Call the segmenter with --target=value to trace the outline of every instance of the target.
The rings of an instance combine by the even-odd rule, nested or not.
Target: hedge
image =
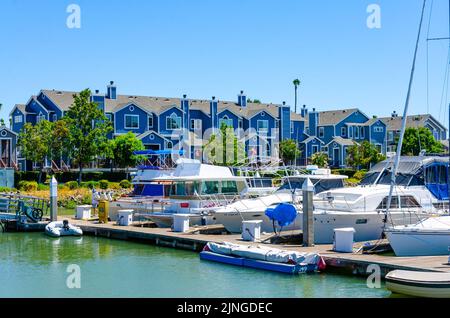
[[[97,182],[101,180],[107,180],[111,182],[119,182],[127,178],[127,173],[123,172],[109,172],[87,172],[83,173],[82,178],[83,182],[95,181]],[[18,187],[18,184],[22,181],[38,181],[39,171],[21,171],[19,172],[15,172],[15,187]],[[56,173],[55,177],[59,183],[66,183],[70,181],[78,180],[78,172],[74,172],[66,172]],[[43,172],[42,176],[42,180],[47,180],[47,178],[51,176],[44,172]]]

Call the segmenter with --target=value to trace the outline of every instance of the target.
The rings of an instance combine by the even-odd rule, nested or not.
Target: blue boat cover
[[[289,225],[295,221],[297,214],[296,208],[291,204],[283,203],[282,203],[273,208],[268,208],[265,212],[266,216],[270,219],[278,222],[279,226],[284,227]]]
[[[150,150],[136,151],[132,153],[135,155],[152,155],[156,156],[161,155],[173,155],[171,154],[178,155],[183,155],[184,151],[182,149],[178,151],[170,150]]]

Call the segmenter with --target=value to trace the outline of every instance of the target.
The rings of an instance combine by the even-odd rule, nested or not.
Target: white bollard
[[[355,230],[354,228],[336,228],[338,229],[334,229],[334,251],[338,252],[347,253],[353,253],[354,236]]]
[[[133,222],[133,210],[119,210],[118,213],[118,224],[121,226],[128,226],[132,224]]]

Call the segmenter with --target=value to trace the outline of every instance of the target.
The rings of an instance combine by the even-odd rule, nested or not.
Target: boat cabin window
[[[238,193],[237,185],[235,181],[222,181],[221,184],[221,193],[227,194],[234,193]]]
[[[219,192],[219,183],[216,181],[203,181],[201,185],[201,194],[218,194]]]
[[[420,205],[415,198],[416,197],[410,196],[402,196],[400,197],[401,203],[401,207],[404,208],[416,208],[420,207]]]
[[[189,196],[196,195],[197,192],[198,194],[199,183],[197,182],[175,182],[171,187],[170,194],[174,196]]]
[[[397,196],[393,196],[391,202],[390,209],[398,209],[399,207],[399,201]],[[388,197],[385,197],[380,204],[377,209],[378,210],[386,210],[387,208],[388,201]]]

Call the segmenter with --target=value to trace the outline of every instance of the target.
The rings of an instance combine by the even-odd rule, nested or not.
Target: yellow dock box
[[[109,213],[109,202],[107,201],[99,201],[98,206],[98,212],[99,222],[102,223],[108,223]]]

